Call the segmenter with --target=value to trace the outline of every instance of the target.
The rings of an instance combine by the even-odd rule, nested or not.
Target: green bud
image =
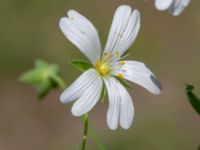
[[[35,61],[35,67],[32,69],[23,74],[20,78],[20,81],[30,84],[36,88],[38,94],[38,98],[42,99],[43,98],[48,94],[51,89],[59,87],[64,88],[65,86],[59,75],[59,67],[55,64],[49,64],[42,60],[39,59]]]

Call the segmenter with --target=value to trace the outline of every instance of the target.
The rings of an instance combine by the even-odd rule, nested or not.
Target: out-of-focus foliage
[[[188,99],[190,103],[196,112],[200,115],[200,101],[198,97],[193,93],[194,86],[190,85],[186,85],[186,90]]]
[[[41,99],[45,97],[52,88],[56,88],[59,87],[59,86],[64,88],[64,85],[60,77],[59,76],[59,67],[55,64],[49,64],[44,61],[40,59],[39,59],[35,61],[35,67],[22,75],[20,78],[20,82],[21,81],[28,83],[32,85],[37,89],[38,97],[39,98]]]

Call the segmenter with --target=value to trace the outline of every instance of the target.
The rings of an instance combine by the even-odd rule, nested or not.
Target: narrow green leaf
[[[73,65],[79,69],[79,70],[83,71],[88,70],[88,69],[93,67],[92,64],[89,63],[89,62],[81,60],[70,60],[69,63]]]
[[[80,150],[79,145],[80,144],[76,144],[76,150]]]
[[[200,115],[200,102],[199,98],[191,91],[195,88],[191,85],[186,85],[186,87],[187,97],[190,103],[196,112]]]
[[[90,128],[90,130],[92,138],[97,146],[98,148],[98,150],[106,150],[106,149],[99,137],[93,128]]]
[[[129,50],[127,50],[124,54],[123,53],[121,57],[124,58],[128,56],[129,56]]]

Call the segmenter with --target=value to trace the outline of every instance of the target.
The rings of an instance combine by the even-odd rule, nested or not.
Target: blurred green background
[[[71,150],[76,149],[76,144],[80,143],[82,134],[82,121],[78,118],[71,116],[71,105],[65,106],[60,103],[58,98],[61,91],[53,91],[46,97],[44,102],[37,102],[36,93],[34,89],[28,85],[19,82],[18,77],[24,72],[33,67],[33,63],[36,58],[41,58],[46,60],[51,63],[56,63],[60,66],[63,78],[67,84],[71,83],[82,73],[67,63],[68,59],[80,58],[84,58],[77,48],[67,40],[61,32],[58,26],[59,19],[66,14],[69,9],[75,9],[92,21],[98,30],[103,44],[105,43],[115,9],[122,4],[128,4],[137,9],[141,12],[141,27],[139,35],[131,48],[129,59],[133,59],[142,61],[149,65],[160,81],[163,87],[163,91],[161,95],[157,96],[152,95],[142,88],[138,86],[134,85],[131,91],[133,97],[135,108],[135,116],[133,126],[128,130],[119,129],[115,131],[111,131],[106,124],[106,113],[108,105],[106,100],[104,104],[99,103],[90,114],[90,123],[97,131],[103,142],[108,150],[175,150],[179,149],[184,150],[196,150],[200,142],[200,118],[188,103],[184,90],[184,84],[188,83],[192,84],[196,87],[194,92],[200,96],[200,86],[199,82],[200,72],[200,62],[199,58],[200,54],[200,21],[199,12],[200,1],[196,0],[192,1],[188,8],[179,17],[173,17],[166,12],[161,12],[156,10],[152,0],[145,1],[139,0],[0,0],[0,66],[1,70],[0,77],[0,150]],[[87,147],[90,150],[98,149],[90,137]]]

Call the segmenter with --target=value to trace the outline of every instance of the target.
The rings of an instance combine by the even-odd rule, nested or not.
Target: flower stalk
[[[81,150],[85,150],[87,141],[88,129],[88,123],[89,117],[88,119],[88,114],[85,114],[83,119],[84,121],[84,128],[82,142],[81,146]]]
[[[83,135],[82,139],[81,150],[85,150],[87,141],[88,129],[89,121],[89,117],[88,113],[86,114],[85,114],[83,118],[84,124],[84,128]],[[59,78],[55,78],[58,82],[59,83],[59,87],[62,89],[65,89],[66,87],[66,86],[63,80]]]

